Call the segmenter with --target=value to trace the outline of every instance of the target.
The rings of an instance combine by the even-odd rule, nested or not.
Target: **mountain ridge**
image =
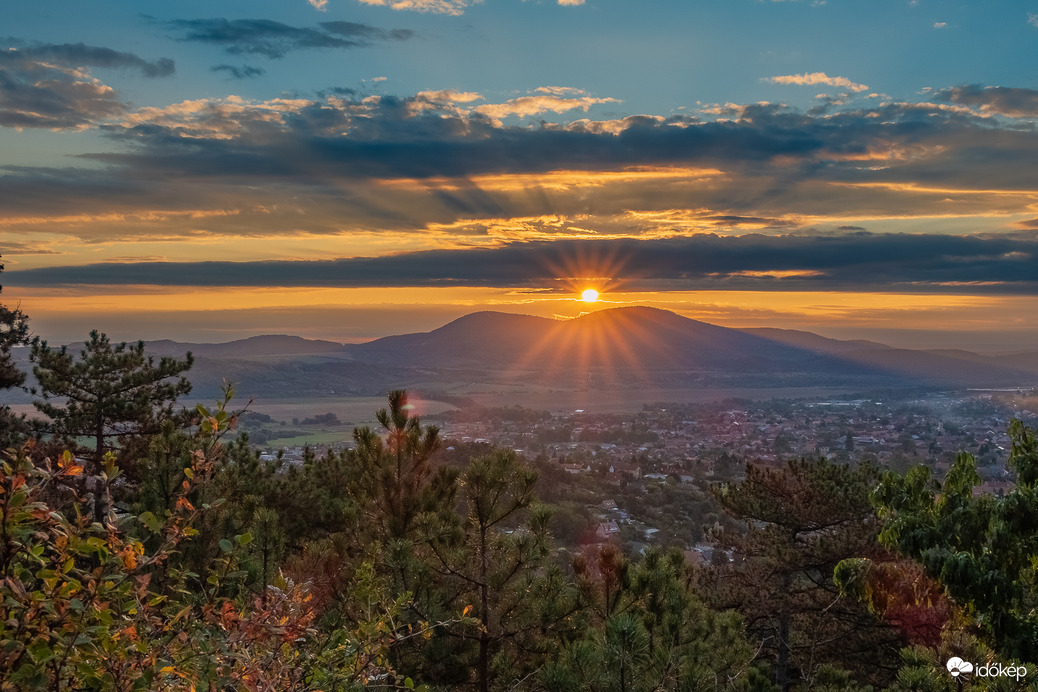
[[[838,340],[805,331],[776,328],[728,328],[692,319],[667,310],[646,306],[627,306],[593,311],[568,320],[486,310],[468,313],[430,331],[391,335],[356,345],[284,335],[267,335],[218,344],[187,344],[197,357],[222,359],[276,357],[326,358],[408,369],[482,369],[556,373],[584,369],[614,368],[647,371],[676,371],[724,373],[746,377],[757,375],[790,380],[794,374],[911,377],[926,383],[948,385],[1001,385],[1038,374],[1038,353],[1026,352],[998,358],[955,349],[903,349],[868,340]],[[174,355],[176,342],[166,340],[146,344],[149,352]]]
[[[165,339],[145,343],[149,354],[181,356],[191,350],[196,362],[190,374],[197,396],[215,396],[223,380],[234,381],[241,396],[288,397],[379,395],[392,388],[434,388],[438,391],[505,391],[519,387],[536,387],[545,391],[727,388],[840,387],[857,391],[917,387],[940,388],[1028,386],[1038,385],[1038,351],[995,357],[951,349],[911,350],[865,340],[838,340],[803,331],[774,328],[733,329],[691,319],[666,310],[644,306],[628,306],[595,311],[567,320],[492,311],[471,312],[428,332],[392,335],[357,345],[285,335],[263,335],[217,344],[188,344]]]

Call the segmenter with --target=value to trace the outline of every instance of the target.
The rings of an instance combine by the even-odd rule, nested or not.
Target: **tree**
[[[223,451],[219,438],[228,429],[231,417],[221,404],[215,412],[200,408],[201,423],[191,437],[171,508],[109,518],[99,524],[80,511],[76,479],[88,472],[66,451],[57,461],[28,459],[24,449],[0,453],[0,692],[171,692],[185,690],[275,690],[289,692],[362,689],[371,681],[381,681],[387,688],[415,687],[387,664],[391,647],[424,631],[398,632],[395,624],[405,604],[391,597],[367,563],[352,582],[353,597],[366,603],[365,614],[341,627],[322,628],[320,620],[329,607],[327,595],[310,574],[286,573],[257,596],[246,589],[241,561],[253,540],[247,533],[222,539],[211,578],[198,585],[179,559],[182,548],[197,538],[196,522],[214,507],[191,502],[211,481]],[[111,453],[107,456],[105,474],[118,475]]]
[[[1034,431],[1015,419],[1008,428],[1012,443],[1009,465],[1017,474],[1017,486],[1003,497],[974,493],[981,480],[972,454],[960,453],[942,483],[935,480],[928,468],[919,466],[902,475],[887,472],[873,497],[884,523],[880,541],[921,562],[929,576],[937,580],[957,602],[973,614],[988,644],[1002,657],[1035,660],[1035,643],[1038,639],[1038,446]]]
[[[28,337],[28,320],[20,310],[11,309],[0,303],[0,391],[22,386],[26,377],[24,372],[20,371],[14,361],[12,350],[15,346],[25,344]],[[0,407],[0,448],[13,446],[20,433],[24,432],[24,420],[12,414],[8,406],[4,405]],[[4,266],[0,263],[0,273]]]
[[[388,393],[389,409],[380,409],[376,416],[386,440],[366,426],[355,429],[356,459],[360,476],[358,491],[362,504],[369,507],[368,517],[379,530],[380,536],[388,541],[409,538],[415,529],[417,519],[423,512],[435,510],[443,501],[443,492],[453,479],[445,477],[445,468],[435,478],[429,458],[440,448],[439,429],[432,426],[422,427],[419,416],[414,416],[405,391],[398,390]]]
[[[540,689],[556,692],[601,691],[697,690],[701,689],[760,690],[772,689],[754,663],[757,649],[748,641],[739,616],[731,611],[722,613],[709,610],[695,594],[694,571],[686,562],[682,552],[675,550],[665,553],[654,547],[648,549],[638,562],[631,562],[609,543],[594,553],[582,554],[574,564],[590,623],[580,630],[580,638],[564,647],[539,673]]]
[[[184,360],[164,356],[157,364],[154,358],[146,355],[143,341],[129,347],[125,342],[113,346],[107,335],[92,331],[77,359],[64,347],[51,350],[46,341],[38,340],[32,344],[31,358],[41,400],[33,402],[37,409],[51,419],[52,431],[72,445],[77,437],[93,438],[93,461],[98,467],[106,451],[114,447],[110,440],[152,435],[158,433],[162,421],[175,419],[174,409],[177,398],[190,392],[192,384],[182,375],[192,366],[193,358],[189,352]]]
[[[728,515],[746,523],[744,532],[719,531],[717,549],[729,550],[735,561],[707,572],[714,581],[708,584],[718,606],[735,608],[745,618],[747,629],[774,661],[776,682],[783,691],[795,682],[810,684],[824,664],[849,670],[861,681],[879,682],[896,668],[896,657],[901,641],[896,629],[880,621],[859,600],[843,597],[833,580],[836,565],[847,558],[870,557],[881,551],[875,542],[879,526],[868,495],[879,477],[873,468],[840,466],[825,460],[791,460],[780,470],[749,466],[744,482],[715,486],[714,495]]]
[[[475,647],[462,646],[459,656],[467,659],[465,648],[473,649],[476,689],[487,692],[495,681],[523,679],[549,651],[546,644],[576,607],[575,597],[552,558],[553,548],[548,530],[550,514],[544,507],[534,507],[535,471],[519,461],[511,450],[498,450],[474,459],[460,479],[461,512],[449,507],[438,515],[423,515],[424,547],[431,553],[428,563],[442,585],[437,594],[444,612],[471,605],[475,624],[450,628],[449,635]]]

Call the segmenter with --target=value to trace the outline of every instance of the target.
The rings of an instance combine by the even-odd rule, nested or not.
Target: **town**
[[[975,455],[982,481],[975,491],[1001,496],[1013,488],[1012,474],[1005,468],[1010,444],[1006,426],[1015,417],[1032,426],[1038,421],[1038,397],[1030,390],[964,390],[954,392],[920,393],[915,397],[871,395],[841,398],[753,401],[732,399],[707,403],[657,403],[633,413],[553,412],[516,406],[494,407],[465,406],[423,418],[423,423],[440,427],[446,463],[458,462],[495,447],[510,449],[533,464],[542,474],[537,493],[554,508],[553,533],[570,549],[613,541],[634,554],[653,544],[681,548],[692,563],[713,559],[709,528],[725,520],[709,493],[710,485],[741,479],[747,463],[778,467],[790,459],[825,457],[843,464],[867,463],[901,472],[919,464],[931,468],[940,479],[961,451]],[[300,463],[305,456],[351,446],[348,439],[332,445],[261,446],[264,459]],[[316,418],[338,422],[331,413]]]

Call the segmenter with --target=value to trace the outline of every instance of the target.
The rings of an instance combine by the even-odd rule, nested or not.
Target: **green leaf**
[[[231,553],[234,548],[233,544],[229,539],[224,538],[219,541],[219,546],[223,552],[227,553]]]
[[[253,540],[253,536],[249,532],[236,536],[236,538],[240,545],[245,546],[249,545]]]
[[[137,517],[138,520],[154,533],[158,533],[161,527],[160,522],[151,511],[146,511]]]

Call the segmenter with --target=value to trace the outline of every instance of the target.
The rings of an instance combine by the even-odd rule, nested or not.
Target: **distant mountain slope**
[[[775,328],[745,328],[740,331],[787,344],[823,353],[836,354],[865,349],[891,349],[892,347],[881,343],[864,340],[839,340],[821,336],[810,332],[795,330]]]
[[[736,382],[743,386],[755,381],[764,385],[859,383],[863,386],[885,386],[910,384],[952,386],[1008,386],[1034,379],[1023,357],[1011,363],[972,354],[973,360],[942,354],[896,348],[864,340],[842,341],[800,331],[776,329],[730,329],[686,318],[672,312],[648,307],[628,307],[602,310],[564,321],[529,316],[490,312],[473,313],[430,332],[389,337],[345,348],[357,361],[425,368],[481,368],[510,371],[518,376],[585,379],[598,370],[634,373],[659,383]]]
[[[240,396],[289,397],[380,395],[392,387],[424,387],[446,392],[455,387],[475,387],[490,392],[505,387],[537,386],[547,391],[706,388],[840,387],[864,390],[911,387],[1013,387],[1038,385],[1038,352],[990,356],[955,350],[907,350],[863,340],[842,341],[807,332],[781,329],[731,329],[689,319],[668,311],[646,307],[625,307],[596,311],[568,321],[498,312],[474,312],[429,332],[385,337],[368,343],[347,345],[283,335],[261,336],[220,344],[193,344],[164,341],[149,342],[146,349],[156,356],[195,353],[195,365],[190,374],[197,398],[215,397],[224,379],[235,383]]]
[[[851,367],[832,356],[758,336],[685,318],[669,311],[646,307],[626,307],[596,311],[568,321],[484,311],[465,316],[432,332],[391,337],[346,347],[357,361],[435,369],[466,368],[500,372],[506,379],[536,381],[566,387],[624,387],[635,383],[664,387],[736,384],[740,386],[788,384],[796,380],[828,384],[856,379],[864,386],[885,374],[869,364]]]
[[[293,356],[338,353],[343,353],[343,344],[320,340],[311,340],[296,336],[284,335],[262,335],[224,343],[183,343],[170,340],[159,340],[146,342],[146,350],[153,355],[182,357],[188,350],[196,356],[219,358],[239,358],[281,356]]]
[[[685,318],[668,311],[646,307],[627,307],[596,311],[571,320],[555,320],[531,316],[492,312],[472,313],[431,332],[389,337],[346,347],[358,361],[407,363],[421,367],[484,367],[530,369],[616,366],[656,369],[750,366],[774,359],[816,359],[817,354],[745,333]]]
[[[450,367],[485,366],[489,364],[499,365],[513,362],[524,354],[554,328],[558,321],[547,318],[487,311],[482,311],[463,316],[431,332],[389,336],[362,344],[347,345],[345,349],[359,361],[377,363],[404,363],[417,366]]]
[[[770,328],[757,328],[741,330],[819,352],[837,355],[844,360],[855,365],[872,367],[927,383],[949,386],[1012,386],[1035,380],[1033,375],[1038,375],[1038,353],[1027,353],[993,357],[956,349],[939,349],[923,350],[901,349],[865,340],[836,340],[808,332]]]

